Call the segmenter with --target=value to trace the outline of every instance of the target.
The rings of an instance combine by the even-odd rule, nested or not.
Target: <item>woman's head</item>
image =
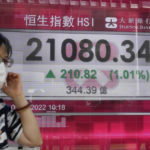
[[[11,67],[13,63],[13,59],[11,59],[12,52],[12,48],[8,39],[1,34],[0,35],[0,59],[2,63],[3,61],[6,67]]]
[[[9,40],[0,33],[0,47],[3,48],[1,47],[5,48],[5,50],[7,53],[7,57],[10,58],[12,54],[12,48],[10,43]]]

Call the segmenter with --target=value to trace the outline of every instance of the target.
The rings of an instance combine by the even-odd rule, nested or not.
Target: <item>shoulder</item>
[[[6,105],[3,100],[3,99],[0,98],[0,110],[4,108]]]
[[[3,99],[0,98],[0,111],[5,110],[5,112],[7,112],[11,111],[11,107],[4,102]]]

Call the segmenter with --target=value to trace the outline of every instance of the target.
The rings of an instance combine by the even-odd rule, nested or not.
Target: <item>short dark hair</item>
[[[12,54],[12,47],[8,39],[0,33],[0,45],[1,47],[3,43],[4,44],[6,48],[8,54],[8,58],[10,58]]]

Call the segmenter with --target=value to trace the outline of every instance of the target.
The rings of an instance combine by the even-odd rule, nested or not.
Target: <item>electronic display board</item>
[[[29,1],[21,0],[0,0],[0,33],[4,34],[10,41],[13,48],[13,53],[14,65],[7,70],[20,73],[23,81],[23,88],[25,95],[29,101],[32,101],[32,109],[36,116],[40,126],[44,144],[39,148],[35,149],[48,150],[112,150],[146,150],[150,149],[149,142],[150,137],[149,122],[149,89],[150,85],[149,80],[150,72],[149,68],[150,58],[150,43],[149,39],[150,23],[150,4],[149,0],[111,0],[50,0],[27,0]],[[0,93],[13,108],[16,107],[2,93]],[[21,148],[25,150],[30,148]]]

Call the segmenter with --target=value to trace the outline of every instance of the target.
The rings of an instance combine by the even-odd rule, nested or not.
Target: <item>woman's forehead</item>
[[[6,48],[4,44],[3,43],[0,47],[0,57],[4,58],[8,58],[8,56]]]

